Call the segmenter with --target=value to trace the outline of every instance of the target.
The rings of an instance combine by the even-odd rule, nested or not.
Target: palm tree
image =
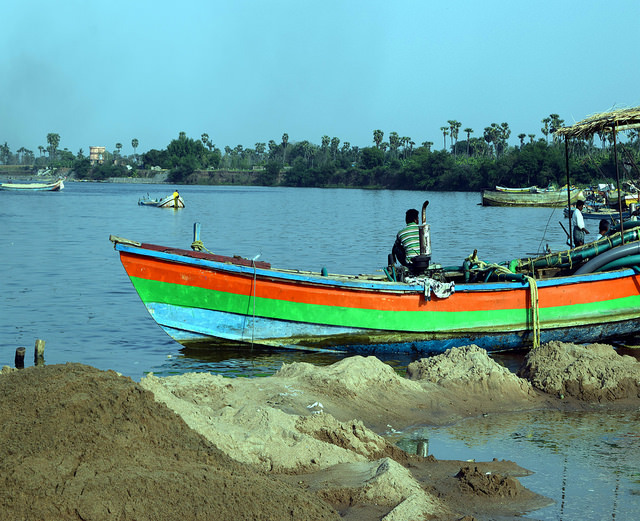
[[[406,159],[408,154],[407,153],[407,145],[411,142],[411,138],[406,136],[403,136],[400,140],[402,144],[403,148],[403,158]]]
[[[426,142],[422,142],[422,146],[427,149],[428,152],[430,152],[432,147],[434,143],[429,141],[424,141]]]
[[[21,148],[17,150],[18,160],[18,164],[22,164],[24,159],[24,155],[27,150],[25,147],[21,147]],[[22,155],[22,161],[20,157],[20,156]]]
[[[474,130],[469,127],[463,129],[467,136],[467,156],[469,156],[470,146],[470,134],[474,132]]]
[[[282,137],[283,157],[283,166],[284,166],[286,158],[286,150],[289,138],[288,134],[286,133],[284,133]]]
[[[549,124],[551,121],[551,117],[547,117],[540,121],[545,125],[540,129],[545,136],[547,144],[548,144]]]
[[[139,144],[139,142],[137,138],[133,138],[131,143],[134,151],[134,157],[136,160],[137,162],[137,148]]]
[[[58,146],[60,142],[60,138],[59,134],[55,133],[48,133],[47,136],[47,142],[49,145],[49,156],[50,160],[55,159],[56,155],[56,151]]]
[[[440,127],[440,131],[442,131],[443,135],[444,146],[443,150],[446,150],[446,136],[448,135],[449,127],[443,126],[444,127]]]
[[[498,149],[495,145],[498,138],[496,125],[494,122],[492,125],[484,129],[483,137],[490,149],[492,144],[494,144],[494,148]]]
[[[461,123],[456,120],[448,120],[451,136],[452,145],[454,153],[454,156],[457,155],[456,145],[457,145],[458,136],[459,128],[461,127]]]
[[[526,136],[526,134],[522,133],[521,132],[518,136],[518,137],[520,140],[520,147],[522,148],[524,145],[524,139]]]
[[[400,138],[397,132],[394,131],[389,134],[389,143],[392,154],[396,157],[397,157],[397,151],[400,145]]]
[[[121,150],[123,145],[120,143],[116,143],[117,155],[120,156],[121,154]]]
[[[323,164],[326,163],[329,149],[329,147],[331,140],[328,135],[323,135],[321,139],[321,143],[322,159]]]
[[[558,139],[556,133],[555,135],[555,131],[563,127],[564,123],[564,120],[560,119],[559,115],[557,114],[550,114],[549,118],[550,118],[551,122],[550,123],[550,130],[553,134],[554,143]]]
[[[529,140],[530,138],[530,143],[533,143],[535,138],[535,134],[528,134]]]
[[[340,139],[334,136],[331,140],[330,144],[330,148],[332,152],[333,160],[335,163],[338,147],[340,143]]]
[[[225,153],[226,164],[227,168],[230,168],[231,160],[231,154],[232,150],[230,146],[228,146],[228,145],[224,147]]]
[[[373,131],[373,139],[375,143],[377,148],[380,148],[380,145],[383,139],[384,133],[383,131],[378,129]]]

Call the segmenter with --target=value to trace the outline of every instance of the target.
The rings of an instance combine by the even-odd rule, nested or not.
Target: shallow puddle
[[[490,461],[494,458],[510,460],[535,473],[530,476],[518,478],[524,486],[555,501],[553,505],[528,513],[529,518],[543,521],[606,520],[640,520],[640,411],[622,413],[603,410],[596,413],[566,413],[547,411],[499,415],[467,420],[451,426],[417,428],[389,438],[407,452],[416,453],[419,442],[428,443],[428,453],[439,459]]]

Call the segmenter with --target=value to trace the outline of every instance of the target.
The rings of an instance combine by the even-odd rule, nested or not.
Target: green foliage
[[[383,164],[384,160],[384,153],[381,149],[372,147],[366,147],[361,150],[361,160],[362,166],[366,169],[373,169]]]
[[[116,165],[112,163],[95,164],[88,173],[87,178],[95,180],[105,180],[111,177],[127,177],[127,171],[125,167],[121,165]]]
[[[190,139],[183,131],[162,150],[151,150],[137,155],[138,140],[133,138],[134,156],[120,156],[121,143],[116,144],[118,158],[106,150],[103,165],[91,166],[81,149],[75,157],[68,149],[58,150],[60,135],[53,133],[47,135],[48,147],[39,146],[39,156],[23,147],[13,153],[6,142],[0,146],[0,162],[9,165],[31,165],[36,168],[51,166],[72,168],[76,177],[83,179],[105,179],[109,177],[135,176],[137,172],[124,170],[124,163],[146,169],[157,167],[168,170],[170,183],[195,183],[214,178],[197,173],[209,169],[244,170],[243,180],[252,175],[255,183],[270,186],[279,184],[300,187],[325,187],[329,186],[451,191],[477,191],[501,185],[510,186],[532,186],[563,185],[566,181],[565,146],[553,139],[552,129],[563,124],[557,114],[543,120],[543,138],[536,139],[534,134],[519,134],[517,146],[508,146],[511,131],[507,123],[493,123],[472,137],[473,129],[462,127],[456,120],[449,120],[447,127],[441,127],[446,150],[433,151],[433,143],[425,141],[417,148],[411,139],[394,131],[389,133],[387,142],[381,129],[373,132],[373,146],[361,148],[327,135],[322,136],[320,144],[290,141],[286,131],[281,140],[255,143],[255,148],[224,146],[224,153],[204,134],[198,139]],[[616,167],[610,143],[595,145],[592,139],[570,142],[570,178],[572,183],[582,185],[615,181]],[[622,178],[629,178],[629,165],[640,164],[640,132],[627,132],[624,143],[618,140]],[[635,166],[634,177],[640,176]],[[120,165],[112,165],[115,158]]]
[[[72,171],[75,177],[79,179],[85,179],[89,178],[89,175],[91,168],[90,160],[87,158],[81,158],[76,160],[73,164]]]
[[[257,180],[258,184],[265,186],[272,186],[276,184],[280,173],[281,166],[281,162],[274,158],[268,161],[264,169],[258,175]]]

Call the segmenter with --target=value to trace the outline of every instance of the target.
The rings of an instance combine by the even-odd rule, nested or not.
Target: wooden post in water
[[[194,238],[194,242],[196,242],[200,240],[200,230],[201,226],[200,223],[196,222],[195,221],[193,230]]]
[[[45,340],[37,339],[35,343],[34,359],[34,363],[36,366],[44,364],[44,358]]]
[[[423,457],[423,458],[428,456],[428,439],[424,440],[419,440],[417,444],[416,453],[418,456]]]
[[[15,360],[15,367],[18,369],[23,369],[24,367],[24,360],[26,349],[25,347],[20,347],[16,349]]]

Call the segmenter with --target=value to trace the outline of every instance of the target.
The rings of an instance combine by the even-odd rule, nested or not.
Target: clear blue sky
[[[50,131],[61,135],[60,147],[87,154],[90,145],[102,145],[113,151],[117,142],[123,143],[122,154],[132,154],[131,138],[139,139],[138,152],[164,148],[182,131],[197,140],[205,131],[218,147],[254,147],[256,142],[280,141],[286,131],[290,142],[308,140],[319,145],[324,134],[358,146],[372,146],[373,130],[394,131],[417,142],[430,141],[442,149],[442,127],[452,118],[471,128],[477,138],[490,123],[509,123],[514,144],[519,133],[541,135],[541,119],[555,112],[568,123],[607,109],[640,106],[640,0],[425,1],[185,0],[103,0],[21,0],[4,5],[0,45],[0,138],[13,152],[23,146],[37,153]]]

